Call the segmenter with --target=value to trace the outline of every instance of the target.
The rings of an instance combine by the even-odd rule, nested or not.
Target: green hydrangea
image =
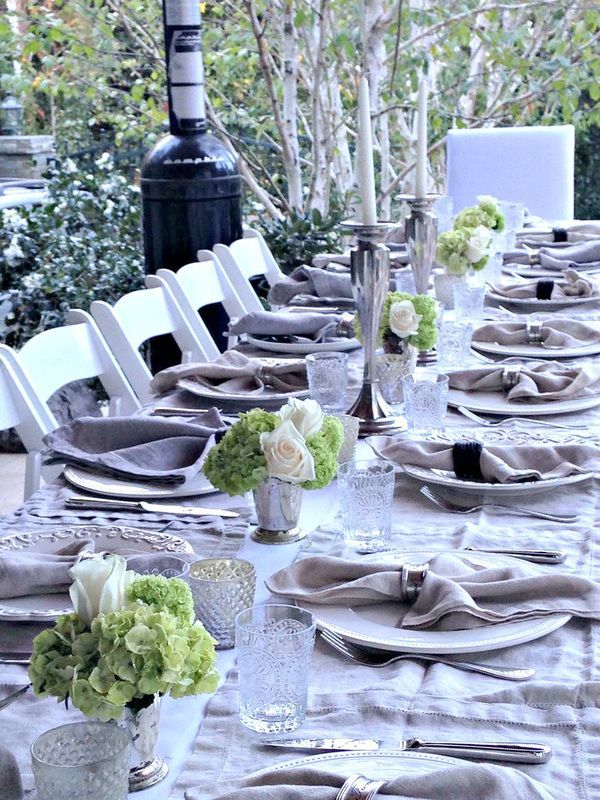
[[[474,228],[456,228],[438,235],[436,259],[446,268],[446,272],[451,275],[464,275],[471,269],[479,271],[485,267],[489,259],[488,254],[476,262],[471,262],[467,257],[467,249],[469,240],[473,232]]]
[[[216,488],[230,495],[241,495],[255,488],[267,477],[267,464],[260,446],[260,433],[273,431],[280,421],[276,414],[259,409],[255,409],[240,415],[240,420],[227,431],[217,446],[211,449],[203,467],[204,474]]]
[[[315,480],[307,481],[302,484],[303,488],[311,490],[322,488],[328,485],[336,475],[338,465],[337,458],[344,439],[344,430],[340,421],[334,417],[326,416],[323,421],[320,431],[307,439],[307,446],[313,456],[315,467]]]
[[[167,578],[163,576],[146,575],[136,578],[126,590],[126,596],[129,601],[134,602],[138,601],[155,608],[168,611],[180,620],[184,624],[192,624],[195,618],[194,605],[189,586],[183,580],[176,578]]]
[[[427,295],[413,295],[403,292],[390,292],[385,298],[380,319],[377,338],[377,343],[381,345],[385,336],[391,332],[389,325],[389,311],[394,302],[408,301],[412,303],[416,311],[422,318],[419,325],[417,334],[407,337],[408,343],[414,346],[419,350],[428,350],[433,347],[437,339],[437,327],[438,305],[434,298]],[[362,341],[359,317],[356,313],[354,320],[355,333],[357,338]]]
[[[481,225],[493,231],[500,232],[504,230],[505,226],[505,218],[498,205],[498,200],[492,196],[484,195],[478,196],[478,205],[465,208],[455,217],[454,224],[454,229],[467,228],[475,228]]]

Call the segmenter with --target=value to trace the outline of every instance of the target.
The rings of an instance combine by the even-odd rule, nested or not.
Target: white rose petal
[[[286,420],[280,426],[270,433],[261,433],[260,438],[260,445],[266,459],[269,476],[278,478],[290,483],[301,483],[315,478],[315,469],[313,456],[306,446],[305,440],[290,420]]]
[[[69,590],[70,597],[76,612],[83,623],[87,625],[100,613],[106,613],[121,609],[125,604],[125,590],[134,575],[126,570],[126,560],[114,553],[105,557],[96,557],[83,559],[68,571],[74,581]]]
[[[419,325],[422,319],[422,315],[417,314],[413,304],[409,299],[392,303],[389,310],[389,319],[388,323],[390,328],[394,334],[401,338],[405,338],[418,333]]]
[[[299,433],[306,439],[318,432],[321,429],[324,417],[324,413],[318,403],[314,400],[300,400],[296,398],[292,398],[279,410],[278,415],[284,422],[289,420],[296,428]]]
[[[466,256],[471,263],[476,263],[489,254],[489,249],[492,236],[489,229],[482,225],[475,228],[467,243]]]

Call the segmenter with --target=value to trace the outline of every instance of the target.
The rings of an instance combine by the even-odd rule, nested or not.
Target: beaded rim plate
[[[558,349],[544,347],[540,344],[500,344],[496,342],[484,342],[472,341],[471,345],[473,349],[483,353],[488,353],[493,355],[512,356],[528,359],[542,359],[573,358],[594,355],[600,353],[600,342],[572,347],[566,347]]]
[[[598,295],[583,297],[570,297],[552,300],[538,300],[535,298],[508,298],[493,292],[486,293],[486,299],[492,300],[494,304],[506,306],[514,306],[522,310],[531,311],[556,310],[573,306],[596,303],[600,305],[600,298]]]
[[[600,394],[591,395],[562,400],[550,401],[540,403],[509,401],[502,392],[467,391],[451,388],[448,395],[448,405],[455,407],[462,406],[477,413],[484,413],[503,416],[520,416],[524,417],[553,415],[576,412],[592,408],[600,405]]]
[[[359,341],[355,338],[347,339],[343,339],[327,342],[308,342],[304,343],[268,341],[248,335],[247,339],[249,344],[262,350],[279,353],[285,353],[308,354],[318,352],[343,352],[357,349],[361,346]]]
[[[151,553],[156,552],[179,553],[192,553],[193,549],[188,542],[172,534],[115,525],[82,525],[58,527],[47,530],[12,534],[0,539],[0,553],[27,550],[43,553],[51,553],[71,543],[80,540],[91,539],[94,543],[96,552],[105,551],[119,553]],[[0,601],[0,620],[19,621],[50,621],[73,610],[68,595],[62,594],[47,594],[14,598],[6,598]]]

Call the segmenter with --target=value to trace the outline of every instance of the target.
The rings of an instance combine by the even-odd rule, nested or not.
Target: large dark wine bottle
[[[145,263],[146,273],[151,274],[164,267],[174,270],[185,264],[195,261],[198,249],[211,249],[215,243],[228,244],[242,235],[241,181],[234,156],[218,139],[207,131],[205,105],[200,6],[198,0],[163,0],[163,11],[167,72],[170,134],[158,141],[145,158],[141,170]],[[179,353],[169,336],[154,339],[151,346],[151,361],[153,372],[179,361]],[[220,346],[224,346],[223,333],[226,321],[221,309],[207,307],[202,316]]]

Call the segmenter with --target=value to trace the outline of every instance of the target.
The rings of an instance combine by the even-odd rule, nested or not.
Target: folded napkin
[[[176,365],[159,372],[153,379],[150,386],[154,393],[161,394],[174,388],[182,378],[191,379],[199,385],[220,392],[258,395],[263,394],[300,391],[307,389],[306,368],[303,361],[297,360],[282,361],[275,365],[271,364],[267,366],[264,361],[248,357],[238,351],[230,350],[220,355],[215,361]]]
[[[83,552],[94,552],[94,544],[88,540],[82,540],[73,543],[53,553],[46,553],[16,550],[0,552],[0,599],[41,594],[65,593],[72,582],[68,571],[77,561]]]
[[[385,783],[376,796],[409,800],[446,800],[450,797],[471,800],[551,800],[552,796],[544,786],[516,769],[482,764],[462,764],[450,766],[444,764],[426,774],[402,775]],[[241,782],[231,782],[221,787],[215,800],[335,800],[346,779],[332,772],[306,765],[301,767],[276,770]],[[186,800],[199,800],[207,795],[189,789],[186,793]],[[376,774],[366,776],[373,780],[382,779]]]
[[[598,285],[573,269],[566,269],[562,274],[562,280],[553,281],[545,279],[538,279],[534,281],[524,281],[504,286],[491,286],[491,290],[498,296],[510,299],[547,299],[558,300],[566,298],[583,297],[590,297],[598,295]]]
[[[355,335],[351,317],[348,322],[340,315],[315,312],[294,313],[259,311],[246,314],[230,326],[230,333],[236,335],[244,333],[262,336],[284,336],[293,337],[296,342],[312,343],[331,341],[338,339],[351,338]]]
[[[396,601],[399,614],[398,626],[407,629],[422,629],[435,626],[439,630],[465,630],[503,622],[528,620],[564,613],[588,619],[600,619],[600,584],[590,579],[573,574],[544,572],[534,565],[516,559],[508,566],[483,567],[463,555],[444,553],[432,557],[417,600],[411,604],[404,603],[401,586],[401,565],[397,562],[377,563],[322,556],[303,559],[271,576],[266,583],[272,593],[291,599],[322,605],[345,603],[360,605]]]
[[[326,300],[333,305],[339,304],[352,305],[353,301],[350,273],[339,273],[305,265],[296,269],[285,279],[274,284],[268,294],[269,302],[276,305],[285,305],[293,301],[298,302],[297,296],[302,296],[306,301],[319,302]]]
[[[24,797],[20,771],[16,759],[12,753],[0,744],[0,789],[2,789],[2,800],[20,800]]]
[[[548,270],[561,271],[568,268],[583,271],[600,268],[600,238],[569,246],[540,247],[537,253],[539,260],[535,265],[531,264],[531,253],[521,250],[504,253],[503,259],[504,263],[523,264],[530,265]]]
[[[480,448],[479,443],[470,443],[465,447],[462,442],[457,445],[419,440],[399,440],[390,439],[388,444],[378,450],[382,457],[400,466],[407,465],[455,472],[460,477],[482,480],[491,483],[509,483],[544,480],[600,470],[600,445],[592,444],[488,444]]]
[[[517,240],[525,244],[533,246],[543,245],[548,246],[560,247],[567,243],[585,242],[595,239],[600,239],[600,220],[588,220],[588,221],[572,223],[563,227],[553,227],[550,232],[546,231],[527,231],[526,229],[517,234]]]
[[[150,483],[164,485],[181,484],[195,476],[202,466],[205,448],[211,436],[226,428],[217,409],[211,408],[189,421],[146,416],[115,418],[82,417],[60,428],[43,438],[47,448],[45,463],[64,463],[80,466],[93,471],[126,480],[139,480]]]
[[[350,253],[344,254],[323,253],[314,257],[312,261],[313,266],[319,268],[326,268],[330,265],[338,265],[350,267]],[[395,245],[396,249],[390,248],[390,263],[391,267],[409,264],[409,257],[405,245]]]
[[[516,383],[506,394],[508,400],[535,401],[535,402],[561,400],[592,394],[592,387],[599,388],[600,376],[600,366],[592,364],[578,367],[565,365],[552,361],[541,363],[529,362],[527,366],[523,365],[520,369]],[[486,366],[450,371],[449,376],[449,384],[451,388],[467,391],[504,391],[503,379],[505,364],[491,364]]]
[[[549,347],[573,347],[591,344],[600,343],[600,329],[575,320],[564,318],[558,318],[543,322],[541,329],[541,340],[538,344]],[[527,327],[525,322],[494,322],[482,326],[475,331],[472,338],[474,342],[482,342],[495,343],[503,345],[527,343]]]

